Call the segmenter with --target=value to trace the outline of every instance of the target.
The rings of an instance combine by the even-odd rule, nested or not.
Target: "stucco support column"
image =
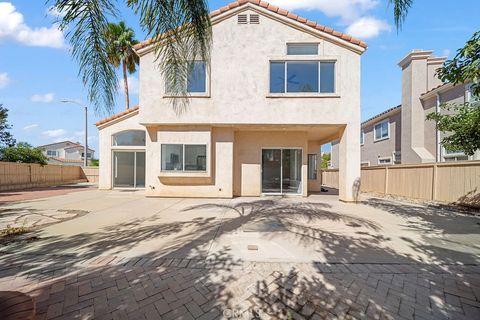
[[[218,196],[221,197],[229,198],[233,197],[233,173],[234,169],[233,162],[233,153],[234,131],[230,128],[215,128],[215,187],[217,188]]]
[[[107,190],[112,188],[112,163],[111,140],[108,135],[110,133],[102,129],[99,133],[99,178],[98,187],[103,190]]]
[[[360,128],[359,123],[349,123],[344,129],[339,142],[339,200],[349,202],[357,201],[360,190],[360,149],[359,136]]]

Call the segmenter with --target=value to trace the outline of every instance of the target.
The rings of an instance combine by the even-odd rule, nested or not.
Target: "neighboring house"
[[[186,88],[189,93],[189,103],[183,110],[174,107],[157,62],[151,40],[140,43],[135,48],[140,57],[140,106],[98,122],[100,145],[100,188],[144,188],[147,196],[201,197],[259,196],[263,194],[294,194],[306,196],[310,192],[320,190],[320,146],[338,138],[343,160],[340,164],[340,200],[351,201],[355,199],[355,187],[360,175],[360,148],[358,144],[358,133],[360,129],[360,56],[366,49],[365,43],[262,1],[237,1],[211,13],[213,39],[210,61],[193,61]]]
[[[474,156],[468,156],[461,152],[445,150],[440,143],[445,135],[438,131],[434,121],[425,120],[428,114],[437,110],[447,112],[438,108],[442,103],[459,103],[472,102],[472,98],[469,84],[460,84],[442,83],[435,75],[436,70],[442,65],[446,58],[432,56],[432,51],[414,50],[398,63],[402,70],[402,104],[376,115],[361,123],[360,137],[361,153],[361,166],[368,166],[398,164],[411,164],[433,162],[476,160],[480,159],[480,154],[478,150]],[[332,145],[332,168],[339,168],[338,143],[336,140]]]
[[[72,165],[83,165],[84,153],[84,146],[79,143],[75,143],[70,141],[63,141],[39,146],[37,148],[41,149],[43,153],[47,158],[49,164]],[[89,148],[88,147],[87,159],[94,159],[94,150]]]

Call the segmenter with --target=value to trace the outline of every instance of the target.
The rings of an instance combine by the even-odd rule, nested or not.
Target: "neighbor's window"
[[[374,127],[374,133],[375,141],[389,138],[389,121],[387,120],[381,122],[376,124]]]
[[[392,162],[392,158],[390,157],[386,157],[384,158],[378,158],[378,163],[379,165],[384,164],[391,164]]]
[[[363,129],[361,129],[360,136],[360,144],[363,145],[364,143],[365,138],[365,134]]]
[[[91,153],[89,152],[87,152],[87,158],[91,158]],[[81,155],[82,159],[84,156],[84,152],[82,152]]]
[[[57,151],[55,150],[47,150],[47,156],[57,156]]]
[[[298,44],[294,43],[296,44],[287,44],[287,55],[318,55],[318,45],[317,43],[309,44]]]
[[[270,64],[270,93],[335,93],[335,62],[304,61],[288,61],[278,62],[272,61]]]
[[[145,146],[146,135],[145,131],[137,130],[127,130],[129,131],[124,131],[113,135],[113,140],[112,142],[113,146]]]
[[[161,144],[161,171],[206,171],[206,145],[188,144]]]
[[[311,180],[316,180],[317,178],[317,155],[315,154],[308,154],[308,179]]]
[[[194,61],[189,63],[187,73],[186,83],[179,80],[177,84],[180,87],[175,90],[174,88],[175,84],[171,83],[172,84],[167,85],[167,92],[170,93],[182,92],[193,93],[206,93],[206,63],[203,61]]]

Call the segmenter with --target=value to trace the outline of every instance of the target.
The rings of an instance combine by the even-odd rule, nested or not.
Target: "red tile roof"
[[[336,31],[329,27],[319,24],[315,22],[299,16],[293,13],[286,10],[270,4],[268,2],[257,0],[238,0],[211,12],[209,16],[212,18],[228,11],[237,7],[250,3],[261,7],[265,9],[301,23],[315,29],[332,35],[343,40],[359,46],[363,48],[367,48],[367,44],[363,41],[355,38],[349,35]],[[134,50],[139,50],[149,45],[154,42],[154,39],[150,39],[140,42],[134,46]]]
[[[124,116],[129,114],[140,109],[138,105],[134,107],[126,110],[122,112],[118,113],[107,118],[101,120],[95,123],[95,124],[97,127]]]
[[[443,83],[429,90],[424,93],[421,94],[422,96],[427,94],[444,86],[450,83],[448,82],[444,83]]]

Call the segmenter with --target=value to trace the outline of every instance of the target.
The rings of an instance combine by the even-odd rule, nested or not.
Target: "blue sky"
[[[26,141],[34,145],[38,145],[66,139],[83,142],[83,110],[77,105],[60,103],[60,99],[72,99],[87,104],[86,93],[77,75],[78,69],[69,52],[67,42],[53,24],[56,18],[54,14],[49,13],[44,1],[18,0],[0,1],[0,102],[10,110],[9,121],[13,126],[12,132],[18,141]],[[398,61],[412,49],[431,49],[438,55],[452,56],[479,27],[480,1],[448,1],[416,0],[402,29],[397,33],[393,24],[392,9],[386,0],[271,0],[270,2],[340,31],[350,33],[367,41],[369,48],[362,58],[361,110],[362,120],[399,103],[401,98],[401,72],[397,65]],[[89,111],[89,144],[98,151],[98,133],[94,123],[108,114]],[[139,27],[136,16],[125,7],[120,7],[122,17],[136,32],[137,38],[141,40],[146,37]],[[131,76],[131,106],[138,103],[138,74]],[[209,7],[213,10],[230,2],[229,0],[210,0]],[[121,91],[117,100],[116,112],[124,110]]]

